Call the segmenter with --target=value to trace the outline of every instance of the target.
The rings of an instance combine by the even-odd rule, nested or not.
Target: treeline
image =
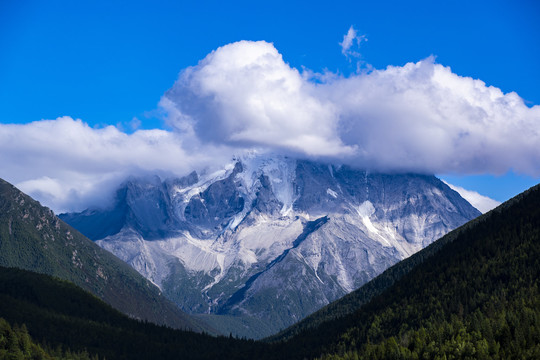
[[[75,360],[98,360],[98,356],[91,356],[85,351],[77,353],[72,352],[68,349],[64,350],[59,345],[54,349],[48,348],[34,342],[30,336],[26,327],[24,324],[20,327],[16,325],[12,327],[5,319],[0,318],[0,360],[8,359],[11,360],[24,360],[28,359],[37,360],[60,360],[64,359]]]
[[[264,358],[272,354],[267,350],[269,346],[251,341],[225,337],[215,337],[208,335],[174,329],[128,318],[94,296],[72,284],[49,276],[18,269],[0,267],[0,316],[12,324],[24,324],[37,343],[46,345],[53,349],[60,346],[75,353],[87,353],[108,359],[215,359],[219,358],[242,359]]]

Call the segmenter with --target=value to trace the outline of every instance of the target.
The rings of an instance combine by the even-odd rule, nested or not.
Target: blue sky
[[[134,117],[139,129],[168,129],[158,104],[164,93],[174,85],[180,71],[197,63],[218,47],[242,40],[264,40],[273,44],[290,68],[305,69],[320,73],[326,71],[348,77],[360,68],[384,69],[389,65],[400,66],[435,56],[435,62],[451,69],[454,74],[481,80],[507,93],[515,90],[529,107],[540,104],[540,92],[537,85],[540,78],[540,4],[536,1],[454,1],[450,2],[416,1],[407,2],[393,1],[366,2],[362,1],[304,2],[276,1],[261,3],[251,1],[239,2],[207,1],[192,2],[162,1],[149,2],[135,1],[4,1],[0,6],[0,124],[25,124],[43,119],[55,119],[62,116],[81,119],[91,127],[117,126],[125,132],[133,132]],[[538,175],[513,172],[503,174],[483,173],[476,174],[440,174],[450,182],[503,201],[538,182]],[[351,26],[367,38],[356,50],[361,56],[344,57],[339,44]],[[25,179],[12,176],[14,181]]]

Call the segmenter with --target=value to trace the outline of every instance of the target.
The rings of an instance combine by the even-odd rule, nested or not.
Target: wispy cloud
[[[360,53],[358,49],[359,49],[361,42],[367,41],[366,35],[358,35],[357,30],[356,31],[352,25],[348,31],[343,37],[343,41],[339,43],[342,50],[342,54],[349,58],[352,57],[360,57]]]
[[[473,206],[481,212],[485,213],[493,209],[501,204],[501,203],[495,200],[480,194],[477,192],[465,189],[461,187],[450,184],[443,180],[451,189],[457,192]]]

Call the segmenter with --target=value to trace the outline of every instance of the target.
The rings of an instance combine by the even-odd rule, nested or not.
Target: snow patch
[[[253,190],[254,185],[261,175],[265,175],[269,180],[273,192],[276,197],[283,205],[281,213],[284,217],[291,213],[293,204],[295,200],[293,186],[296,173],[296,160],[287,157],[282,155],[273,154],[270,156],[267,154],[259,154],[253,153],[240,158],[245,170],[240,175],[248,190]]]
[[[371,232],[378,235],[380,233],[379,232],[372,223],[369,217],[375,213],[375,209],[372,203],[368,200],[364,202],[357,208],[357,211],[360,216],[365,227]]]
[[[326,191],[328,195],[332,196],[333,198],[337,198],[338,196],[338,194],[333,190],[329,188]]]

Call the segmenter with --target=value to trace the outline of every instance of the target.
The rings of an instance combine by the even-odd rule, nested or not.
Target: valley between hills
[[[156,358],[215,359],[298,359],[477,358],[481,359],[536,358],[540,355],[540,296],[538,289],[540,274],[540,210],[540,188],[536,186],[483,215],[477,216],[409,256],[405,256],[348,294],[340,296],[294,324],[258,341],[221,330],[228,327],[206,316],[181,311],[177,300],[166,296],[162,283],[158,286],[59,219],[50,211],[3,180],[0,185],[0,275],[1,317],[0,355],[16,354],[22,358],[72,358],[147,359]],[[237,213],[226,211],[212,187],[216,184],[228,200],[247,195],[245,183],[238,182],[239,167],[233,167],[229,173],[225,172],[220,179],[194,194],[207,211],[223,211],[234,219]],[[262,209],[274,203],[276,217],[282,216],[283,204],[271,189],[272,180],[260,172],[249,213],[259,220]],[[306,221],[288,252],[269,262],[263,269],[270,270],[327,225],[331,219]],[[375,210],[357,212],[365,233],[380,229],[380,216]],[[324,206],[342,209],[331,200],[336,199],[330,191],[330,199],[313,198],[301,209],[320,212]],[[320,177],[308,176],[315,183],[327,188],[330,176],[323,173]],[[259,269],[247,277],[247,290],[262,276]],[[256,322],[237,317],[236,326],[257,327]],[[200,233],[232,222],[215,220],[211,227],[198,227]],[[346,180],[331,189],[343,197]],[[333,169],[334,179],[351,169]],[[368,175],[372,182],[368,189],[375,193],[376,176]],[[312,171],[322,171],[318,165],[302,163]],[[235,316],[233,312],[225,316],[214,315],[223,322]],[[135,203],[137,198],[130,188],[125,194]],[[350,205],[357,194],[348,193]],[[246,223],[261,225],[244,216]],[[362,214],[373,220],[369,226]],[[151,194],[155,191],[151,186],[144,186]],[[399,180],[385,178],[386,184]],[[218,204],[212,209],[210,198]],[[170,226],[164,229],[172,232],[176,227]],[[153,182],[158,187],[168,183]],[[303,185],[304,191],[314,184]],[[369,201],[376,209],[378,202]],[[225,307],[235,302],[229,299]],[[227,201],[235,209],[234,201]],[[368,200],[361,198],[360,205]]]

